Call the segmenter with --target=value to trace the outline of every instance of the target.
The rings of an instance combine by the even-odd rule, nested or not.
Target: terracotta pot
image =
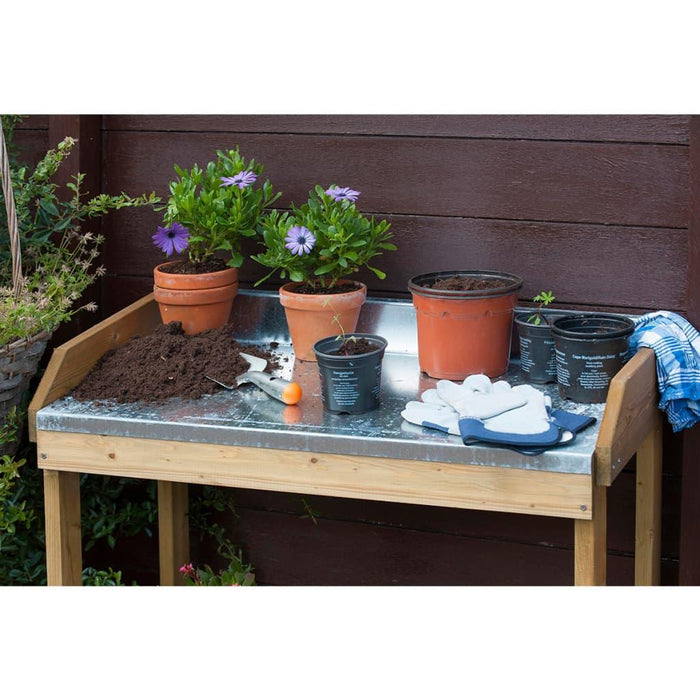
[[[221,271],[198,274],[169,274],[166,269],[174,263],[168,262],[157,266],[154,270],[154,296],[159,305],[162,321],[166,324],[173,321],[181,321],[185,334],[192,335],[206,330],[220,328],[228,322],[233,302],[238,290],[238,270],[234,268],[227,268]]]
[[[313,349],[314,344],[319,340],[331,336],[339,335],[342,329],[347,334],[355,332],[361,308],[365,301],[367,289],[364,284],[347,280],[339,280],[339,284],[348,283],[358,285],[356,290],[335,294],[301,294],[293,291],[304,283],[293,282],[283,285],[279,291],[281,304],[284,307],[296,359],[316,362],[316,358]],[[337,315],[340,325],[333,319]]]
[[[523,284],[522,278],[506,273],[476,270],[472,271],[451,271],[424,274],[411,278],[409,285],[417,315],[418,353],[420,369],[431,377],[456,380],[462,380],[468,375],[482,373],[494,378],[505,373],[508,367],[514,310],[517,299],[517,291]],[[424,286],[450,276],[465,276],[497,280],[503,284],[493,289],[459,291],[434,289]]]

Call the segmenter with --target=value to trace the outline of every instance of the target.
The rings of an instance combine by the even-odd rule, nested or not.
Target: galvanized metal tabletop
[[[381,406],[361,415],[334,415],[323,410],[317,363],[294,360],[284,314],[276,293],[241,290],[234,304],[233,320],[237,325],[237,341],[257,345],[279,344],[273,351],[282,358],[280,376],[300,383],[304,394],[298,406],[284,406],[252,385],[245,385],[233,391],[223,391],[194,400],[174,398],[161,405],[129,403],[78,401],[68,395],[39,410],[36,429],[229,445],[468,464],[569,473],[591,474],[594,451],[605,404],[580,404],[560,399],[556,384],[535,385],[551,397],[553,407],[597,418],[596,423],[578,434],[574,442],[533,457],[500,447],[480,444],[465,446],[460,438],[408,423],[399,415],[408,401],[415,400],[438,381],[420,372],[418,363],[415,312],[410,300],[367,299],[356,331],[380,334],[389,341],[382,368]],[[514,385],[527,383],[516,359],[510,365],[505,379]]]

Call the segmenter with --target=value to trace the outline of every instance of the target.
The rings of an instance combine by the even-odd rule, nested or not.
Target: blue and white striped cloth
[[[635,321],[635,330],[630,339],[630,354],[634,354],[639,347],[648,347],[654,350],[656,357],[656,366],[659,390],[661,396],[659,408],[665,411],[675,433],[688,428],[700,420],[700,334],[687,320],[672,312],[658,311],[643,315]]]

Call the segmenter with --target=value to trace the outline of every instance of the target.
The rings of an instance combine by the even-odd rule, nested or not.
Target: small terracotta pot
[[[181,321],[185,334],[192,335],[206,330],[220,328],[228,322],[233,302],[238,290],[238,270],[234,268],[227,268],[221,271],[198,274],[169,274],[166,268],[174,263],[168,262],[157,266],[154,270],[154,296],[159,305],[162,320],[164,324],[174,321]]]
[[[462,380],[469,375],[481,373],[493,378],[504,374],[508,367],[514,310],[518,291],[523,283],[522,278],[506,273],[474,270],[470,271],[452,271],[424,274],[412,278],[409,283],[417,316],[418,352],[420,369],[431,377],[455,380]],[[434,289],[427,287],[438,279],[460,276],[495,279],[503,284],[492,289],[460,291]]]
[[[293,282],[283,285],[279,290],[280,302],[284,308],[295,355],[297,359],[316,362],[316,357],[312,348],[317,341],[330,336],[338,336],[341,332],[341,326],[346,335],[355,332],[361,308],[365,301],[367,289],[365,284],[348,280],[339,280],[339,284],[357,284],[357,290],[335,294],[301,294],[293,291],[304,283]],[[338,323],[333,319],[338,316]]]

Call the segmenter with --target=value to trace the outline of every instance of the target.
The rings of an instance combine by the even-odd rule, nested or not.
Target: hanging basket
[[[0,347],[0,429],[6,425],[9,412],[22,404],[23,398],[31,380],[36,373],[43,353],[51,336],[49,332],[43,331],[28,338],[22,338]],[[6,209],[12,262],[12,275],[13,295],[18,298],[23,286],[21,259],[21,250],[7,150],[3,131],[0,124],[0,166],[2,173],[2,185]],[[11,443],[0,444],[0,458],[5,455],[14,455],[17,448],[17,439]]]

